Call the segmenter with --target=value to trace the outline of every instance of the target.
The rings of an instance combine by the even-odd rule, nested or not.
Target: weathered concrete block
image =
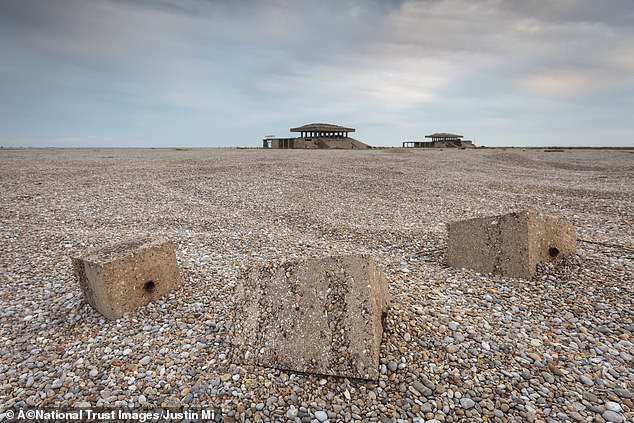
[[[498,216],[472,219],[448,224],[448,239],[447,262],[450,266],[467,268],[486,273],[496,273],[513,277],[529,278],[535,273],[537,263],[552,261],[561,256],[572,253],[577,250],[575,229],[566,221],[541,215],[532,211],[524,211]]]
[[[144,237],[86,250],[79,256],[72,258],[75,273],[85,299],[98,311],[109,319],[115,319],[138,308],[178,287],[180,283],[178,267],[172,242],[165,238]]]
[[[379,377],[379,361],[382,332],[382,319],[387,310],[388,298],[387,278],[371,259],[365,256],[345,256],[299,261],[276,266],[249,269],[237,286],[237,302],[233,336],[234,358],[237,362],[300,372],[375,380]]]

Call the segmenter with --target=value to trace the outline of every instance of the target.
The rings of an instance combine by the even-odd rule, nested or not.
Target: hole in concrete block
[[[388,315],[387,311],[382,311],[381,316],[381,323],[383,331],[389,334],[390,333],[391,333],[390,329],[388,326],[388,324],[387,319]]]
[[[155,282],[150,280],[150,281],[145,282],[143,286],[143,289],[146,294],[152,294],[154,290],[156,285]]]
[[[558,248],[554,247],[550,247],[548,252],[551,258],[556,258],[559,254],[560,252]]]

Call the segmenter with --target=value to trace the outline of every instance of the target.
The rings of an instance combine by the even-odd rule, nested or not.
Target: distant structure
[[[426,135],[425,138],[431,138],[431,141],[403,141],[403,147],[408,148],[475,148],[475,146],[471,140],[462,140],[463,136],[449,133],[435,133],[430,135]]]
[[[300,137],[282,138],[276,138],[268,136],[263,139],[262,147],[266,149],[366,149],[370,147],[367,144],[352,138],[347,135],[356,129],[325,123],[312,123],[291,129],[290,132],[300,133]]]

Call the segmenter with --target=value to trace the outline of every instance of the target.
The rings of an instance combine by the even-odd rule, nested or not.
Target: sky
[[[32,147],[196,147],[261,146],[264,136],[289,137],[291,128],[318,121],[356,128],[355,138],[375,146],[400,146],[403,141],[421,140],[433,132],[453,132],[486,146],[634,146],[634,0],[621,0],[77,0],[0,0],[0,145]]]

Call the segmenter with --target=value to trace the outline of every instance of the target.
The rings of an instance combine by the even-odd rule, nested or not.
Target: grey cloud
[[[76,0],[48,1],[27,0],[18,2],[0,2],[0,34],[2,38],[0,45],[18,55],[51,56],[80,61],[87,60],[113,64],[126,61],[142,60],[146,57],[176,50],[189,48],[190,34],[196,30],[197,19],[183,14],[174,14],[160,8],[144,8],[138,3],[122,4],[118,2],[103,0],[86,1]]]
[[[39,78],[38,90],[79,104],[82,94],[101,105],[105,116],[109,104],[145,111],[151,107],[201,112],[206,121],[216,112],[225,117],[229,114],[250,113],[256,121],[330,117],[369,122],[379,127],[418,125],[407,123],[421,115],[437,121],[453,114],[464,115],[464,121],[511,122],[518,125],[524,115],[536,118],[544,104],[556,108],[571,102],[588,105],[589,109],[603,106],[594,102],[612,96],[605,104],[632,104],[614,99],[615,93],[631,98],[634,81],[634,41],[631,0],[557,0],[547,1],[481,0],[318,0],[89,0],[0,0],[0,54],[4,63],[19,63],[11,72],[0,74],[16,82],[12,96],[28,110],[32,103],[18,98],[25,82],[18,66],[30,66],[29,78]],[[74,95],[62,96],[69,85]],[[30,90],[28,95],[37,98],[38,93]]]
[[[602,1],[588,0],[554,1],[532,0],[501,0],[499,4],[500,9],[519,15],[535,18],[544,21],[560,23],[585,22],[605,24],[609,26],[627,26],[631,27],[634,23],[634,3],[630,0],[606,0]]]

